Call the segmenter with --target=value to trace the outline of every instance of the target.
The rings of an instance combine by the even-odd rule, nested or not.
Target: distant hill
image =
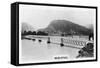
[[[43,29],[39,29],[39,31],[43,31],[49,33],[49,34],[58,33],[72,34],[77,34],[80,35],[78,34],[86,35],[90,33],[91,32],[90,29],[87,28],[83,26],[79,25],[67,20],[53,20],[48,26],[48,27]]]
[[[21,31],[23,34],[25,30],[26,32],[29,31],[34,31],[34,29],[31,25],[26,23],[22,23],[22,27]]]
[[[93,24],[89,24],[88,23],[87,28],[91,30],[92,33],[94,31],[94,27]]]

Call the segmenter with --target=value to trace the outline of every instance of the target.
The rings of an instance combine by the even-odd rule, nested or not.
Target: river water
[[[68,46],[61,47],[60,44],[55,44],[53,43],[47,44],[47,39],[42,39],[44,38],[40,39],[43,40],[41,42],[37,41],[41,38],[34,38],[35,40],[36,41],[24,39],[22,40],[22,44],[20,49],[21,49],[19,53],[20,53],[20,62],[23,63],[33,63],[44,62],[48,62],[61,61],[65,61],[71,59],[75,59],[78,54],[78,51],[81,49],[70,47],[66,47]],[[54,59],[58,57],[60,59]],[[59,40],[58,42],[60,42]],[[65,58],[62,58],[63,57]]]

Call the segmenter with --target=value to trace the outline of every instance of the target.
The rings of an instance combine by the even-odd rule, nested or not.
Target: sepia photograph
[[[49,6],[43,5],[34,5],[20,4],[19,7],[19,62],[20,64],[29,63],[37,63],[54,62],[70,61],[87,60],[92,60],[96,59],[96,9],[92,8],[70,7]]]

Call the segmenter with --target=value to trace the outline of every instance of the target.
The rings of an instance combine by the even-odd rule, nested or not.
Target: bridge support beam
[[[60,45],[61,47],[64,46],[63,42],[63,38],[61,38],[61,44]]]
[[[52,42],[50,42],[50,37],[48,37],[48,41],[47,42],[48,44]]]

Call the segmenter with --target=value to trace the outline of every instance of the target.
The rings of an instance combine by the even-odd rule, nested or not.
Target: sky
[[[94,24],[95,22],[95,15],[96,17],[95,13],[95,9],[81,8],[66,7],[49,6],[45,6],[33,5],[20,5],[19,10],[19,17],[20,23],[27,23],[33,26],[33,28],[37,29],[36,30],[38,29],[45,28],[49,25],[51,21],[56,20],[66,20],[71,21],[77,24],[84,26],[86,26],[90,24]]]

